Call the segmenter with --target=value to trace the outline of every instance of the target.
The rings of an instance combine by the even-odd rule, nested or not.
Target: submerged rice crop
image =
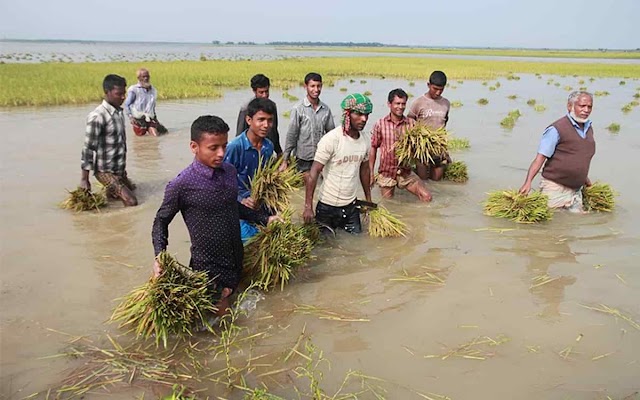
[[[610,125],[605,128],[608,130],[612,133],[618,133],[620,130],[620,124],[616,123],[611,123]]]
[[[596,97],[607,96],[610,94],[608,91],[595,91],[594,94]]]
[[[583,187],[582,193],[583,197],[583,204],[586,211],[612,212],[615,205],[615,193],[608,184],[596,182],[588,187]]]
[[[536,100],[534,99],[531,99],[527,100],[527,105],[532,106],[534,106],[536,104]]]
[[[477,103],[481,105],[485,105],[489,103],[488,99],[484,98],[482,98],[478,100]]]
[[[518,96],[516,95],[510,95],[509,94],[508,99],[513,100],[517,99]]]
[[[546,106],[545,106],[541,104],[537,104],[534,106],[534,110],[537,112],[544,112],[546,110]]]
[[[466,149],[470,148],[470,143],[469,139],[465,138],[460,138],[452,137],[448,139],[447,149],[450,151],[453,151]]]
[[[519,223],[535,223],[552,219],[553,214],[548,205],[548,197],[540,192],[532,192],[528,195],[523,195],[514,190],[500,190],[489,193],[488,199],[484,202],[484,213],[490,216],[509,219]]]
[[[463,103],[460,101],[455,100],[457,101],[451,101],[450,106],[453,108],[458,108],[463,106]]]

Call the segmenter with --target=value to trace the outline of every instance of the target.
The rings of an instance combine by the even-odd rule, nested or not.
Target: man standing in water
[[[389,92],[388,99],[389,114],[376,122],[371,132],[371,148],[369,156],[369,166],[371,173],[371,187],[376,181],[374,177],[374,171],[378,150],[380,150],[380,161],[377,182],[380,187],[382,196],[386,198],[392,198],[396,187],[407,190],[417,196],[421,201],[428,202],[432,197],[425,185],[415,173],[409,167],[398,166],[398,159],[395,153],[395,145],[402,135],[415,124],[414,120],[407,118],[404,114],[408,97],[407,93],[401,89],[395,89]]]
[[[322,137],[318,144],[313,163],[309,172],[309,177],[306,187],[303,217],[306,223],[313,222],[314,216],[312,206],[314,194],[319,175],[322,173],[324,179],[316,208],[315,219],[319,224],[333,229],[340,228],[350,233],[356,234],[362,232],[360,216],[360,211],[356,204],[356,196],[359,184],[362,186],[366,200],[371,202],[370,172],[368,157],[370,146],[370,139],[363,131],[373,107],[368,97],[358,93],[347,96],[340,105],[343,110],[342,119],[342,125],[332,130]]]
[[[247,120],[248,105],[253,99],[260,98],[269,99],[270,93],[270,82],[269,78],[262,74],[257,74],[251,78],[250,82],[254,97],[241,106],[238,116],[237,122],[236,137],[239,136],[249,128]],[[280,137],[278,129],[278,118],[277,105],[273,117],[273,124],[266,137],[273,143],[275,153],[278,157],[282,154],[282,150],[280,142]]]
[[[233,165],[223,161],[228,138],[229,127],[221,118],[214,116],[201,116],[194,121],[191,127],[191,135],[190,148],[195,157],[192,163],[167,185],[162,204],[158,210],[153,224],[152,235],[155,256],[168,247],[169,225],[177,213],[181,213],[190,236],[191,246],[191,257],[189,265],[195,270],[207,271],[220,315],[224,313],[229,306],[229,297],[240,282],[243,263],[243,247],[240,237],[240,230],[238,222],[240,218],[265,225],[278,217],[255,211],[238,202],[237,172]],[[156,259],[153,269],[156,278],[161,272],[161,267]]]
[[[409,110],[408,117],[423,123],[433,129],[445,128],[449,118],[450,104],[448,99],[441,97],[447,83],[447,78],[443,71],[434,71],[430,76],[428,84],[428,92],[414,101]],[[442,179],[444,174],[445,163],[450,161],[449,155],[445,154],[440,157],[433,157],[434,162],[427,166],[419,162],[416,166],[416,172],[421,179],[429,179],[437,181]]]
[[[591,160],[596,148],[593,131],[589,118],[593,105],[593,97],[591,93],[583,91],[574,91],[568,96],[567,114],[550,125],[544,132],[538,148],[538,153],[531,164],[524,183],[518,192],[528,194],[531,189],[532,181],[543,165],[542,178],[540,185],[541,192],[549,197],[549,208],[564,208],[577,213],[583,212],[582,187],[591,185],[588,175]]]
[[[125,112],[129,119],[132,125],[134,133],[138,136],[142,136],[148,133],[153,136],[157,136],[166,132],[166,128],[157,120],[156,112],[157,90],[150,84],[150,74],[148,70],[144,68],[140,68],[137,72],[138,83],[129,87],[124,107]]]
[[[305,186],[307,182],[309,173],[312,166],[317,147],[320,140],[325,134],[335,128],[332,113],[328,106],[319,99],[323,85],[321,75],[311,72],[304,77],[304,85],[306,92],[305,98],[292,109],[290,124],[288,129],[284,154],[285,159],[280,169],[285,169],[290,156],[295,155],[297,169],[304,174]]]
[[[112,198],[120,198],[126,206],[136,206],[138,202],[133,192],[135,187],[128,177],[126,170],[126,156],[127,150],[124,113],[121,106],[125,98],[126,80],[121,76],[109,74],[103,80],[104,99],[100,105],[88,115],[86,126],[84,145],[81,156],[81,176],[80,187],[90,191],[89,172],[93,169],[96,179],[106,187],[108,196]]]

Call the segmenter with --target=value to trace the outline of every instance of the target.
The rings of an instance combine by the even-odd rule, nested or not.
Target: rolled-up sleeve
[[[541,139],[538,149],[538,153],[543,155],[548,158],[552,157],[559,141],[559,134],[556,128],[550,125],[544,132]]]

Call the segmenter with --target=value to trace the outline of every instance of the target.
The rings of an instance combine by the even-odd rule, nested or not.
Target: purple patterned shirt
[[[167,185],[163,201],[157,213],[153,224],[152,235],[155,255],[167,248],[168,242],[168,227],[175,215],[181,212],[191,238],[191,256],[190,265],[192,269],[208,271],[210,278],[214,278],[221,286],[235,289],[239,282],[242,269],[243,251],[238,220],[243,219],[265,225],[268,219],[268,215],[254,211],[237,202],[238,189],[237,182],[237,170],[230,164],[224,162],[220,168],[211,168],[195,160]]]

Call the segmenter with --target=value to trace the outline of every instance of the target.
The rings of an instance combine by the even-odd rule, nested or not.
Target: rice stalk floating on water
[[[418,122],[412,128],[407,130],[396,143],[395,150],[399,165],[410,166],[417,162],[425,164],[433,163],[435,157],[442,157],[447,153],[448,139],[448,133],[446,129],[442,128],[434,129],[429,127],[422,123]]]
[[[614,208],[615,204],[615,199],[614,201],[615,194],[610,185],[602,183],[596,182],[588,187],[583,187],[582,192],[584,209],[587,211],[611,212]]]
[[[447,146],[448,150],[452,151],[466,149],[470,148],[470,143],[469,139],[465,138],[453,138],[453,137],[448,139],[448,143]]]
[[[64,209],[69,209],[77,212],[93,210],[99,211],[100,208],[105,207],[108,203],[105,189],[104,187],[98,192],[94,193],[86,189],[78,188],[72,191],[68,191],[69,195],[67,199],[60,203],[60,207]]]
[[[608,130],[612,133],[619,133],[620,129],[620,124],[616,123],[611,123],[610,125],[605,128]]]
[[[450,181],[458,183],[463,183],[468,181],[468,177],[467,166],[463,161],[455,161],[455,162],[448,164],[445,169],[444,174],[444,179]]]
[[[516,190],[499,191],[490,192],[488,198],[484,204],[484,211],[485,215],[502,218],[506,218],[519,223],[535,223],[552,219],[553,214],[548,205],[548,197],[540,192],[532,192],[528,195],[519,194]]]
[[[397,217],[392,214],[382,205],[378,205],[378,207],[370,210],[369,213],[369,224],[368,231],[370,236],[375,237],[394,237],[405,236],[407,229],[406,224]]]
[[[259,232],[247,242],[245,247],[243,275],[246,280],[251,281],[264,290],[272,289],[278,286],[282,289],[294,275],[297,269],[307,263],[311,258],[311,251],[313,247],[313,242],[307,235],[309,230],[291,222],[291,211],[285,210],[282,215],[284,222],[274,222],[265,227],[259,227]]]
[[[290,203],[289,197],[293,190],[303,185],[303,175],[297,169],[293,158],[288,164],[286,170],[278,171],[284,159],[282,157],[277,159],[273,158],[263,165],[262,159],[259,162],[258,168],[250,181],[251,191],[251,197],[255,200],[258,205],[264,204],[271,210],[275,212],[280,212],[289,207]]]
[[[162,268],[160,276],[150,278],[147,283],[135,289],[121,299],[120,303],[114,310],[109,321],[120,322],[120,327],[128,328],[138,336],[147,339],[154,336],[157,345],[162,343],[166,349],[169,336],[174,335],[180,338],[192,335],[192,328],[202,326],[210,330],[211,328],[206,321],[208,314],[217,312],[208,288],[210,281],[206,271],[194,271],[178,262],[174,257],[164,250],[156,257]]]

